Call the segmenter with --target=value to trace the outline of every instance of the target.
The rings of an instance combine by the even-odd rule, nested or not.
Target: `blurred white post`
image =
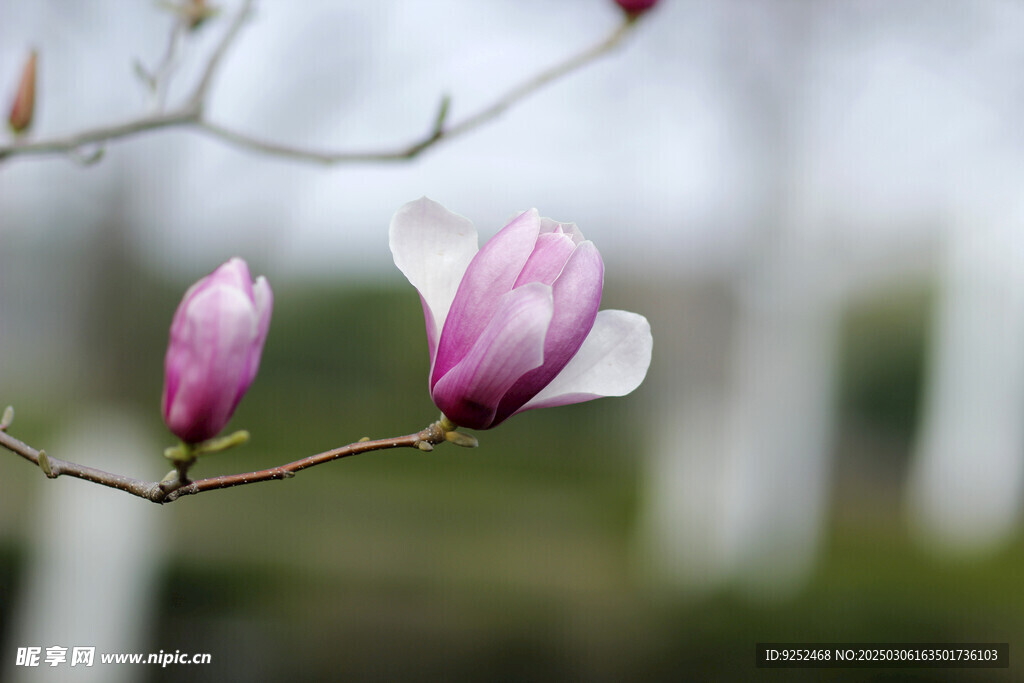
[[[716,5],[724,33],[749,43],[749,62],[739,58],[723,70],[723,78],[735,79],[733,121],[745,135],[742,154],[752,170],[749,191],[738,196],[753,228],[742,248],[735,276],[735,315],[730,333],[719,342],[730,346],[719,385],[692,392],[668,408],[652,460],[646,531],[656,569],[685,586],[733,581],[755,592],[783,594],[800,585],[815,556],[827,495],[839,318],[833,250],[827,244],[828,227],[816,220],[801,189],[805,186],[803,159],[809,159],[803,117],[809,98],[804,71],[814,58],[819,21],[818,5],[804,3]]]
[[[99,653],[144,652],[149,649],[158,596],[155,575],[160,563],[161,514],[167,511],[121,491],[70,478],[42,482],[22,592],[17,596],[11,640],[4,644],[4,681],[92,681],[108,683],[138,679],[139,670],[131,665],[101,665]],[[141,471],[140,458],[159,458],[162,451],[143,434],[136,423],[119,413],[92,410],[75,420],[50,452],[61,457],[112,471],[129,473]],[[39,667],[15,667],[15,653],[19,647],[42,647]],[[71,665],[73,647],[96,647],[93,666]],[[45,662],[47,647],[65,647],[67,661],[51,668]]]
[[[707,394],[709,400],[692,403],[668,402],[666,411],[657,415],[655,438],[647,464],[644,490],[645,522],[642,531],[646,554],[660,583],[676,586],[692,592],[715,588],[727,575],[723,527],[728,502],[725,487],[731,466],[722,456],[725,431],[722,427],[724,412],[720,396]]]
[[[649,414],[653,437],[644,471],[643,498],[644,509],[639,530],[642,558],[658,583],[679,587],[689,592],[716,587],[726,576],[723,524],[727,516],[727,485],[733,469],[725,454],[727,404],[725,381],[729,364],[729,343],[734,325],[734,299],[730,288],[675,284],[678,293],[648,298],[656,309],[649,311],[661,334],[648,381],[656,395]]]
[[[647,539],[657,573],[688,589],[713,586],[720,582],[735,582],[754,593],[784,595],[797,588],[812,567],[825,514],[833,430],[840,302],[834,294],[837,275],[821,264],[807,244],[791,243],[739,289],[725,379],[716,389],[708,385],[672,401],[661,419],[648,480]]]
[[[803,245],[791,245],[790,257],[773,260],[763,277],[757,278],[741,294],[739,320],[734,349],[732,381],[724,456],[731,464],[723,528],[726,556],[740,583],[755,592],[785,593],[798,587],[813,566],[825,513],[834,418],[834,395],[838,352],[839,304],[830,296],[836,275],[803,250]]]
[[[956,551],[981,551],[994,548],[1016,529],[1024,482],[1024,205],[1019,204],[993,218],[974,215],[961,220],[947,239],[938,304],[931,339],[931,356],[924,412],[909,481],[910,516],[915,530],[922,539]]]

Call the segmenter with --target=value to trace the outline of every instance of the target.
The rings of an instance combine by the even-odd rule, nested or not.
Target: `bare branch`
[[[16,155],[37,154],[73,154],[84,147],[96,144],[101,144],[147,131],[196,123],[198,119],[198,112],[183,109],[171,112],[157,113],[111,125],[96,128],[66,136],[34,141],[17,141],[5,146],[0,146],[0,160]]]
[[[43,451],[39,451],[11,436],[5,431],[0,431],[0,445],[17,454],[40,467],[46,476],[50,478],[66,475],[82,479],[121,490],[153,501],[154,486],[159,491],[159,484],[154,482],[146,482],[122,475],[114,474],[50,457]]]
[[[328,151],[311,149],[265,141],[203,119],[197,122],[197,127],[229,143],[266,154],[329,165],[348,163],[394,162],[411,160],[443,140],[449,140],[469,132],[498,117],[508,109],[550,83],[579,69],[613,50],[636,24],[635,20],[627,17],[608,37],[591,47],[517,85],[491,104],[454,125],[445,127],[451,99],[446,95],[443,99],[430,132],[423,138],[398,149],[373,151]]]
[[[175,480],[159,482],[146,481],[104,471],[56,458],[32,447],[0,430],[0,445],[38,466],[48,478],[54,479],[60,476],[69,476],[124,491],[135,496],[157,503],[171,502],[181,497],[207,491],[267,481],[291,478],[299,471],[335,460],[366,452],[406,447],[428,451],[447,440],[462,446],[475,446],[473,437],[458,433],[441,422],[435,422],[420,432],[403,436],[377,440],[363,440],[272,468],[246,473],[218,476],[185,483]]]
[[[566,60],[537,74],[511,89],[491,104],[451,126],[447,125],[450,98],[444,97],[428,133],[423,137],[404,146],[392,149],[358,151],[313,149],[264,140],[207,119],[204,112],[211,85],[219,66],[252,11],[252,0],[244,0],[208,61],[197,85],[185,102],[177,108],[161,109],[176,52],[177,35],[183,24],[177,23],[164,58],[153,74],[137,69],[157,95],[158,112],[118,124],[103,126],[60,137],[31,141],[19,140],[0,146],[0,162],[15,155],[74,154],[84,146],[104,143],[144,132],[173,127],[190,128],[201,131],[234,146],[272,156],[328,165],[409,161],[442,141],[452,139],[486,124],[546,85],[576,71],[617,47],[635,24],[635,17],[627,17],[603,40]]]
[[[546,85],[575,71],[614,49],[629,32],[635,24],[635,20],[627,17],[609,36],[600,42],[563,62],[543,71],[513,88],[491,105],[444,131],[438,138],[451,138],[476,128],[500,115],[510,107],[541,89]]]

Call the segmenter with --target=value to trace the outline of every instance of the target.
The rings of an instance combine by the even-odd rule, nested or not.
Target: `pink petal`
[[[246,370],[249,349],[257,333],[257,324],[253,314],[253,302],[235,287],[222,285],[204,289],[190,301],[191,314],[187,316],[178,338],[172,336],[167,361],[167,377],[176,376],[176,392],[166,392],[165,417],[168,427],[183,440],[194,442],[210,438],[222,429],[230,418],[236,404],[236,391]]]
[[[653,341],[649,323],[643,315],[620,310],[607,310],[598,312],[593,328],[578,352],[557,377],[518,411],[571,404],[606,396],[621,396],[629,393],[638,387],[645,377],[650,364]]]
[[[389,243],[396,265],[419,292],[424,312],[430,357],[433,362],[436,354],[438,340],[450,308],[466,269],[477,252],[477,231],[469,220],[451,212],[430,199],[424,197],[402,206],[392,219],[389,232]]]
[[[604,267],[598,249],[587,240],[575,249],[553,286],[554,313],[545,339],[543,365],[523,375],[503,398],[496,413],[495,425],[511,416],[553,380],[578,352],[593,327],[600,305],[602,291]]]
[[[474,429],[485,429],[491,427],[498,406],[505,393],[521,376],[542,364],[544,360],[544,339],[553,314],[554,304],[551,287],[538,283],[531,283],[507,293],[500,301],[494,315],[467,355],[453,368],[435,383],[431,392],[434,402],[448,418],[458,425]]]
[[[517,217],[485,244],[472,260],[465,272],[443,326],[431,378],[434,383],[467,355],[494,315],[503,296],[511,290],[535,246],[540,228],[540,221],[536,211],[531,210]]]
[[[552,284],[562,271],[567,261],[577,247],[569,236],[559,233],[546,233],[538,236],[535,246],[526,263],[518,277],[514,286],[519,286],[531,282],[540,282],[544,284]]]
[[[189,335],[186,329],[189,325],[188,312],[193,300],[199,295],[209,289],[209,275],[198,281],[189,287],[175,311],[170,330],[170,342],[165,359],[165,383],[162,404],[162,410],[165,422],[168,418],[170,407],[174,402],[177,394],[180,380],[184,369],[190,361],[191,355],[188,343],[185,343]]]
[[[257,319],[257,326],[256,337],[250,347],[245,372],[236,397],[234,409],[254,380],[258,371],[262,353],[269,330],[273,303],[273,294],[269,284],[265,277],[259,276],[252,287],[254,298],[253,302]]]
[[[246,262],[238,257],[233,257],[219,267],[204,279],[207,287],[222,286],[232,287],[240,290],[251,300],[253,296],[253,285],[249,269]]]

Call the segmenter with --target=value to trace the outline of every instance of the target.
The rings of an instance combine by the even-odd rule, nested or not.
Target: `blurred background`
[[[230,426],[252,431],[250,445],[199,463],[196,477],[268,467],[354,441],[410,433],[437,418],[426,389],[428,362],[419,299],[391,262],[386,227],[398,206],[425,194],[473,220],[485,240],[521,209],[576,223],[602,251],[607,270],[604,307],[638,311],[651,320],[656,346],[648,380],[630,397],[528,413],[479,436],[481,448],[375,453],[308,470],[292,480],[208,493],[161,507],[77,480],[48,480],[17,456],[0,454],[0,676],[5,680],[731,680],[1010,680],[1012,670],[754,670],[756,641],[1001,642],[1024,642],[1024,538],[1019,527],[1024,475],[1024,101],[1018,81],[1024,58],[1024,6],[1014,2],[662,0],[617,51],[518,105],[496,121],[406,164],[321,167],[235,149],[194,131],[168,130],[111,143],[95,167],[62,157],[12,158],[0,164],[0,403],[17,407],[12,434],[52,455],[147,479],[164,475],[163,447],[174,443],[159,419],[162,365],[170,319],[185,287],[234,254],[272,282],[277,300],[261,372]],[[457,122],[535,72],[597,42],[621,21],[611,0],[292,2],[262,0],[223,64],[208,105],[211,119],[267,139],[323,149],[392,149],[424,135],[444,92]],[[159,62],[173,18],[153,3],[41,1],[0,4],[0,101],[13,96],[26,52],[39,50],[37,139],[133,117],[152,105],[131,64]],[[15,667],[18,646],[96,646],[99,652],[210,652],[209,666]],[[169,99],[184,97],[237,5],[225,0],[224,13],[188,39]]]

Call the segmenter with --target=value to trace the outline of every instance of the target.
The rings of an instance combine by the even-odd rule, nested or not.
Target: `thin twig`
[[[505,95],[489,106],[447,129],[438,138],[451,138],[473,129],[497,117],[513,105],[539,90],[546,85],[579,69],[614,49],[629,32],[636,23],[636,19],[627,16],[608,37],[591,47],[561,63],[547,69],[508,91]]]
[[[157,503],[171,502],[181,497],[206,491],[293,477],[301,470],[342,458],[372,451],[406,447],[429,451],[433,446],[454,438],[437,421],[416,434],[371,441],[360,441],[272,468],[240,474],[224,475],[193,481],[187,484],[147,481],[104,471],[53,457],[24,443],[0,429],[0,445],[40,467],[47,477],[69,476],[124,491],[135,496]]]
[[[239,33],[242,26],[251,14],[252,8],[252,0],[243,0],[242,4],[221,40],[211,55],[203,72],[202,76],[189,101],[190,107],[202,112],[209,89],[215,74],[223,58]]]
[[[151,82],[154,93],[155,111],[161,111],[165,109],[170,80],[178,64],[177,55],[180,43],[185,32],[186,24],[185,20],[177,16],[170,33],[164,57],[152,73]]]
[[[252,0],[245,0],[211,55],[195,88],[181,106],[114,125],[102,126],[65,136],[38,140],[18,140],[0,147],[0,161],[18,155],[73,154],[85,145],[98,144],[161,128],[184,127],[201,131],[231,145],[268,155],[301,161],[332,165],[351,163],[379,163],[411,160],[442,141],[458,137],[496,118],[512,106],[548,84],[581,68],[617,47],[635,23],[635,17],[627,17],[603,40],[564,61],[537,74],[511,89],[491,104],[451,126],[446,126],[449,98],[445,96],[429,132],[423,137],[409,144],[393,149],[358,151],[335,151],[306,148],[262,139],[209,120],[204,111],[212,82],[224,56],[230,49],[252,9]],[[156,86],[166,90],[167,72]],[[158,75],[147,75],[152,88]]]

